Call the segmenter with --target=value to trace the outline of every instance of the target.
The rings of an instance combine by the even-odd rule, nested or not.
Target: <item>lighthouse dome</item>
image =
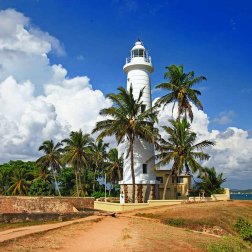
[[[142,42],[139,39],[135,44],[133,48],[131,50],[131,56],[132,58],[137,57],[145,57],[145,58],[147,57],[147,53],[145,47],[144,47]]]

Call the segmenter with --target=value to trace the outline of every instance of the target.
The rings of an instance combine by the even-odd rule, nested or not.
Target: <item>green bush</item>
[[[105,192],[97,191],[95,193],[94,191],[91,195],[91,197],[94,197],[96,199],[101,197],[105,197]]]
[[[162,221],[162,222],[167,225],[178,227],[184,227],[185,225],[185,220],[181,218],[173,219],[175,218],[169,218]]]
[[[239,218],[236,223],[235,226],[235,230],[239,233],[241,238],[248,241],[252,242],[252,225],[246,220],[242,218]]]

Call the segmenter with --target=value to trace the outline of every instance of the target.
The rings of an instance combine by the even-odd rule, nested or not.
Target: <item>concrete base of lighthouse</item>
[[[158,196],[159,188],[159,184],[157,184],[157,181],[153,181],[152,183],[136,183],[135,186],[135,202],[138,203],[145,203],[149,200],[151,200],[158,199],[159,195]],[[132,183],[125,183],[122,181],[119,182],[120,186],[120,191],[121,195],[123,195],[125,204],[126,203],[130,203],[133,202],[132,195],[133,187]]]

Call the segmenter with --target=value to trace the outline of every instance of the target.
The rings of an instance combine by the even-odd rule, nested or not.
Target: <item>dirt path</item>
[[[92,252],[101,251],[128,251],[124,245],[121,241],[127,228],[130,224],[129,219],[123,218],[118,218],[106,217],[106,218],[92,226],[88,231],[84,231],[79,234],[75,239],[70,239],[67,236],[62,242],[62,246],[63,248],[59,251],[73,251],[77,252],[82,251],[94,251]]]
[[[131,216],[124,216],[120,215],[120,217],[104,217],[97,221],[93,220],[84,222],[76,223],[59,229],[53,230],[47,232],[24,237],[0,246],[0,251],[34,251],[38,252],[43,251],[61,251],[65,252],[80,251],[84,252],[87,251],[104,251],[102,252],[111,251],[148,251],[183,251],[187,252],[194,251],[205,251],[202,244],[206,244],[217,238],[215,238],[189,232],[183,229],[165,225],[155,221],[139,218],[135,218]]]

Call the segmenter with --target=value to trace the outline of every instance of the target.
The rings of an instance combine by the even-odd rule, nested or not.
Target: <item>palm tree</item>
[[[26,170],[19,167],[17,167],[14,171],[13,177],[11,179],[11,183],[9,189],[8,187],[8,192],[9,192],[13,195],[26,195],[27,192],[31,181],[28,180],[28,178],[31,174]]]
[[[112,184],[114,184],[122,179],[123,163],[123,158],[121,157],[119,157],[118,150],[115,148],[114,148],[110,150],[108,154],[108,159],[106,171],[109,179]]]
[[[188,112],[191,122],[192,122],[193,118],[193,114],[190,102],[192,102],[198,109],[203,109],[203,107],[197,96],[201,95],[200,91],[192,88],[194,85],[206,79],[207,78],[203,76],[195,77],[194,71],[190,71],[189,73],[184,73],[183,65],[175,66],[177,65],[171,65],[166,68],[167,70],[164,75],[164,79],[168,79],[168,82],[163,83],[156,85],[156,89],[157,88],[163,89],[169,92],[169,93],[160,98],[157,103],[159,105],[163,104],[165,107],[169,103],[173,102],[172,115],[174,108],[176,102],[178,102],[178,117],[180,120],[180,115],[183,114],[186,116]]]
[[[73,130],[70,134],[70,137],[66,139],[65,138],[62,142],[66,144],[65,148],[64,149],[64,154],[62,159],[63,163],[65,163],[73,167],[75,171],[76,189],[76,194],[79,198],[81,192],[82,197],[86,195],[86,185],[85,181],[86,177],[86,170],[90,161],[91,157],[91,144],[93,141],[89,134],[83,134],[82,130],[81,130],[74,132]],[[83,175],[83,181],[84,185],[82,187],[81,176],[81,172]]]
[[[52,173],[58,193],[59,196],[61,196],[60,190],[59,187],[57,180],[56,175],[59,170],[61,166],[61,163],[60,163],[62,148],[61,149],[62,143],[57,142],[59,143],[54,144],[53,140],[47,140],[43,142],[43,144],[38,148],[40,149],[37,150],[42,151],[46,154],[45,155],[39,158],[36,162],[41,169],[45,171],[45,169],[49,168],[49,169]]]
[[[186,173],[201,171],[202,167],[200,163],[196,160],[209,160],[209,155],[201,151],[204,147],[212,146],[214,143],[210,141],[206,140],[195,144],[196,140],[196,133],[192,132],[190,128],[190,124],[184,118],[181,122],[178,118],[177,120],[170,120],[171,126],[163,126],[164,131],[168,134],[168,140],[160,139],[160,143],[158,147],[159,152],[155,158],[159,160],[156,166],[158,167],[166,165],[173,161],[172,169],[166,181],[163,194],[163,199],[165,199],[167,187],[171,176],[173,175],[178,176],[183,170],[185,168]]]
[[[102,171],[105,165],[105,163],[107,156],[107,150],[106,150],[109,146],[109,144],[108,143],[104,143],[102,139],[98,139],[95,143],[91,143],[91,153],[92,151],[91,157],[93,166],[93,170],[94,174],[93,173],[94,178],[93,185],[93,192],[95,191],[96,177],[98,171]]]
[[[109,94],[108,96],[114,103],[112,107],[107,108],[100,110],[100,115],[105,116],[109,118],[102,121],[96,123],[96,126],[92,133],[100,131],[100,134],[98,135],[98,139],[101,139],[107,136],[115,135],[118,144],[122,143],[126,138],[129,143],[129,148],[128,152],[130,155],[131,170],[133,190],[132,191],[132,201],[135,202],[135,184],[134,161],[134,143],[136,138],[146,140],[147,142],[154,143],[157,130],[154,129],[153,125],[157,120],[157,113],[156,108],[152,108],[145,111],[141,114],[141,107],[142,103],[141,99],[143,94],[143,89],[141,90],[137,99],[134,99],[132,85],[128,91],[122,87],[118,87],[119,94]]]
[[[204,168],[202,173],[198,176],[199,181],[197,181],[195,187],[199,190],[204,190],[206,194],[206,195],[211,196],[209,195],[214,194],[223,193],[223,189],[221,186],[226,180],[227,179],[223,178],[223,173],[221,173],[217,175],[216,171],[214,167],[209,168],[205,167],[207,168]]]

